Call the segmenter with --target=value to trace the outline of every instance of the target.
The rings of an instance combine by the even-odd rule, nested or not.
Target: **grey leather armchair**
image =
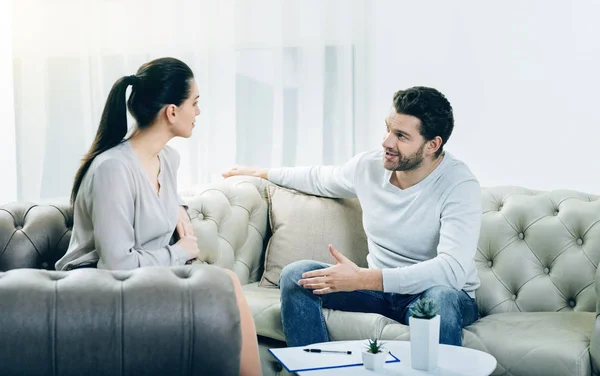
[[[0,375],[7,375],[226,375],[238,375],[241,343],[239,314],[230,278],[221,268],[208,265],[198,265],[169,268],[152,267],[126,271],[112,271],[93,269],[81,269],[65,272],[53,271],[54,263],[65,253],[69,241],[73,215],[66,204],[44,205],[14,203],[0,207]]]

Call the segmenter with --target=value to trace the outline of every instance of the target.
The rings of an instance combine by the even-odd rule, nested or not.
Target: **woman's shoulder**
[[[103,174],[122,174],[123,172],[127,172],[131,170],[132,159],[130,153],[128,152],[126,143],[121,143],[112,148],[107,150],[96,157],[90,167],[89,172],[93,175],[99,172]]]
[[[165,145],[161,152],[161,153],[165,159],[168,164],[176,169],[178,168],[180,161],[180,157],[179,153],[176,149],[169,145]]]

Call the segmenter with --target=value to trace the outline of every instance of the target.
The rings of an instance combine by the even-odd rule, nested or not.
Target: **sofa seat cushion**
[[[259,282],[242,285],[242,289],[254,318],[256,329],[258,335],[282,341],[284,341],[284,337],[281,320],[280,307],[280,290],[277,288],[263,287],[259,286]]]
[[[482,318],[465,329],[475,335],[465,345],[491,354],[496,358],[498,365],[493,375],[544,375],[548,376],[581,375],[591,375],[591,369],[589,351],[590,339],[596,313],[586,312],[515,312],[493,314]]]

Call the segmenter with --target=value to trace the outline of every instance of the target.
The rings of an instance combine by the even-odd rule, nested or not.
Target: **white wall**
[[[0,204],[6,203],[17,199],[17,187],[16,152],[14,118],[14,105],[12,75],[13,66],[12,51],[12,43],[11,20],[10,2],[7,0],[0,0]]]
[[[562,1],[430,1],[378,0],[374,17],[374,52],[371,62],[375,94],[370,113],[376,115],[370,136],[370,145],[379,145],[382,133],[384,116],[389,108],[394,91],[415,85],[434,86],[447,95],[455,110],[456,127],[446,149],[467,163],[483,185],[518,185],[536,189],[573,189],[600,195],[600,171],[594,167],[599,159],[600,94],[600,2],[592,0]]]

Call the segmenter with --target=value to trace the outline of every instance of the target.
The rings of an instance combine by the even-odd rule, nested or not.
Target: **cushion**
[[[368,252],[367,241],[362,224],[362,212],[358,199],[333,199],[309,195],[274,185],[268,186],[269,216],[272,235],[269,240],[265,255],[264,272],[259,286],[268,287],[277,287],[282,268],[295,261],[306,259],[320,261],[332,264],[336,262],[327,248],[330,243],[343,254],[358,265],[363,267],[367,266],[366,256]]]

